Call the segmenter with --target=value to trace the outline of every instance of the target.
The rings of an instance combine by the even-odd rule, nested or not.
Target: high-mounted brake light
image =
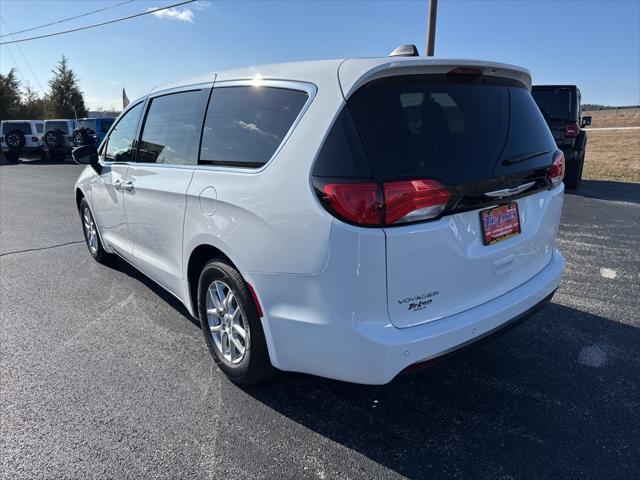
[[[386,182],[382,183],[374,182],[351,182],[347,181],[338,183],[332,181],[325,183],[316,177],[315,182],[317,191],[325,207],[336,216],[350,223],[366,226],[379,227],[431,219],[440,215],[445,208],[451,196],[447,188],[435,180],[413,180]]]
[[[559,150],[554,153],[552,164],[548,174],[548,178],[551,182],[553,186],[555,186],[562,182],[565,174],[565,160],[564,155],[562,151]]]
[[[470,67],[457,67],[447,72],[448,75],[463,75],[480,76],[484,73],[483,72],[480,68]]]
[[[577,137],[578,133],[578,124],[574,122],[570,122],[566,124],[564,136],[567,138],[573,138]]]

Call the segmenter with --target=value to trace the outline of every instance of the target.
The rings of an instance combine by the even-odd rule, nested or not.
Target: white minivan
[[[89,165],[76,182],[75,194],[89,251],[99,261],[117,254],[177,297],[201,323],[204,337],[217,364],[233,381],[244,384],[259,381],[278,369],[367,384],[385,384],[402,372],[505,330],[546,304],[559,285],[564,261],[555,244],[563,201],[564,159],[530,93],[530,72],[515,66],[491,62],[410,57],[381,58],[328,60],[260,66],[218,73],[157,88],[133,103],[121,114],[99,147],[83,146],[73,151],[76,162]]]

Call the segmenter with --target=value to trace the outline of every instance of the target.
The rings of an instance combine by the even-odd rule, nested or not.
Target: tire
[[[21,152],[24,147],[26,143],[26,139],[25,134],[21,131],[16,129],[8,132],[5,136],[5,142],[10,150],[15,150],[13,151]]]
[[[208,262],[203,269],[199,279],[197,305],[202,330],[209,350],[217,365],[228,378],[235,383],[245,385],[257,383],[271,376],[275,371],[270,362],[262,325],[256,306],[245,281],[235,268],[223,260],[215,259]],[[233,336],[233,343],[228,339]],[[245,347],[243,351],[237,346]],[[219,313],[211,313],[215,309]],[[244,339],[240,333],[244,331]]]
[[[50,130],[45,133],[44,138],[44,142],[50,150],[55,150],[63,145],[63,138],[61,130]]]
[[[104,249],[97,231],[94,219],[87,200],[83,198],[80,203],[79,210],[85,241],[88,249],[93,258],[100,263],[104,263],[110,256]]]
[[[19,159],[21,152],[20,150],[9,150],[5,152],[5,158],[10,162],[17,162]]]
[[[575,190],[579,188],[581,184],[584,164],[584,157],[585,153],[583,149],[577,156],[576,162],[568,163],[564,180],[565,188],[569,190]]]
[[[77,128],[73,133],[73,142],[75,146],[92,145],[94,142],[90,136],[92,132],[86,128]]]

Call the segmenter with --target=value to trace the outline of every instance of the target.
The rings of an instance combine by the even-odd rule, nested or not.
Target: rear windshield
[[[43,133],[43,123],[39,122],[40,123],[36,123],[36,129],[37,133]]]
[[[99,125],[100,133],[107,133],[114,121],[113,119],[101,119],[103,120],[99,120]]]
[[[48,131],[53,130],[59,130],[64,133],[68,134],[69,133],[68,128],[68,123],[65,121],[47,121],[45,125],[45,129]]]
[[[573,112],[573,94],[572,90],[564,88],[542,89],[534,89],[532,91],[532,96],[542,112],[549,120],[554,119],[567,119],[572,118]]]
[[[89,120],[78,120],[77,124],[77,128],[86,128],[95,131],[96,129],[96,121],[95,119],[91,119]]]
[[[14,122],[8,123],[8,122],[3,124],[3,134],[7,134],[9,132],[13,130],[18,130],[27,135],[29,135],[32,133],[30,124],[27,122]]]
[[[491,82],[485,78],[460,79],[441,75],[395,77],[374,81],[361,88],[347,101],[365,147],[374,175],[382,179],[417,177],[435,178],[450,184],[457,184],[509,174],[550,165],[556,146],[545,121],[526,88],[510,81],[496,79]]]

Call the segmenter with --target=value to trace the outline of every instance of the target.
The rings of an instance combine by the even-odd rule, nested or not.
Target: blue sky
[[[126,88],[130,98],[136,97],[156,85],[208,72],[246,65],[297,60],[348,57],[383,56],[401,43],[415,43],[423,53],[425,44],[427,1],[213,1],[179,7],[172,15],[156,16],[151,15],[87,31],[12,45],[0,46],[0,72],[5,73],[17,64],[21,75],[35,90],[46,89],[51,69],[63,53],[69,57],[90,107],[119,107],[122,86]],[[598,1],[505,0],[501,1],[439,0],[436,46],[436,56],[497,60],[524,66],[532,72],[534,83],[567,83],[580,85],[585,102],[619,105],[640,104],[640,0]],[[124,0],[0,0],[0,30],[3,34],[39,25],[118,3]],[[179,0],[137,0],[103,12],[22,35],[42,34],[107,20],[174,3]]]

